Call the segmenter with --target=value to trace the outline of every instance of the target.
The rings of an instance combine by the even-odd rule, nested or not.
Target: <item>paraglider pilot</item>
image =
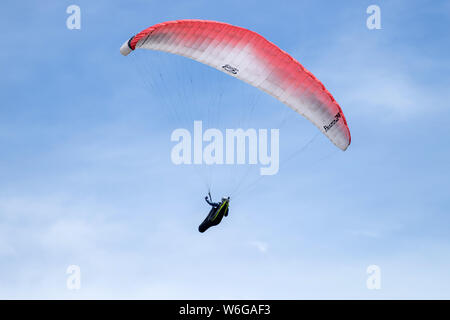
[[[226,198],[222,198],[221,202],[217,203],[212,202],[211,196],[208,191],[209,199],[206,195],[205,199],[208,204],[212,207],[208,215],[198,228],[199,232],[203,233],[204,232],[211,227],[219,224],[222,220],[224,216],[228,216],[229,207],[229,203],[230,197]]]

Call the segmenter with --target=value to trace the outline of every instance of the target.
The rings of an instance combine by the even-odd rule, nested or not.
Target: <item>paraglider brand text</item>
[[[223,69],[228,72],[233,74],[237,74],[239,70],[239,69],[236,68],[229,65],[230,64],[225,64],[227,65],[222,66]]]
[[[323,126],[323,127],[325,131],[326,132],[332,128],[339,120],[341,117],[341,115],[339,111],[335,116],[333,120],[330,123],[330,124]]]
[[[268,129],[225,129],[225,139],[223,133],[219,129],[209,128],[203,132],[203,126],[202,121],[194,121],[193,136],[189,130],[183,128],[179,128],[173,131],[171,135],[171,141],[178,143],[172,148],[171,155],[171,159],[174,164],[217,165],[225,164],[230,165],[241,165],[248,164],[253,165],[260,164],[260,175],[275,175],[279,169],[279,129],[270,129],[270,152],[268,144]],[[209,143],[203,148],[204,142]]]

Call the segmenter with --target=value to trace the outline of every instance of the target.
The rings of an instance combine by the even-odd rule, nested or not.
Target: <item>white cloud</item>
[[[450,93],[445,89],[448,85],[447,80],[430,82],[424,81],[429,75],[430,70],[440,70],[447,62],[425,56],[412,47],[395,45],[394,35],[388,31],[373,31],[368,33],[363,29],[339,29],[334,41],[327,46],[326,50],[322,50],[313,55],[314,59],[305,66],[318,77],[341,105],[345,113],[362,113],[377,117],[381,120],[400,119],[407,119],[428,112],[437,111],[447,107],[447,102],[450,98]],[[300,47],[293,56],[302,57]]]
[[[248,244],[256,248],[259,252],[264,253],[266,253],[268,249],[268,247],[267,243],[260,241],[252,241]]]

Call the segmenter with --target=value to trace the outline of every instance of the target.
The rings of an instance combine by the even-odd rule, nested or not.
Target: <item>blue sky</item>
[[[0,147],[0,298],[137,298],[248,299],[351,298],[373,299],[450,297],[450,216],[449,105],[450,95],[449,27],[450,7],[449,2],[387,1],[306,2],[226,1],[226,5],[208,1],[38,1],[4,1],[0,13],[1,38]],[[144,84],[139,72],[140,60],[119,55],[119,46],[134,33],[159,22],[187,18],[219,20],[257,31],[296,58],[325,84],[344,110],[352,135],[352,143],[346,152],[341,152],[320,135],[303,153],[281,165],[278,175],[262,179],[232,203],[230,214],[220,226],[200,235],[196,228],[209,210],[203,199],[206,189],[200,175],[193,168],[177,167],[170,162],[170,133],[181,125],[162,105],[162,98]],[[181,71],[192,71],[194,76],[212,75],[212,89],[207,92],[193,85],[192,99],[179,106],[200,112],[206,100],[225,92],[223,123],[233,125],[247,116],[236,111],[258,99],[248,125],[271,128],[288,119],[280,129],[281,158],[300,148],[315,135],[317,129],[272,98],[242,84],[187,62]],[[168,72],[169,92],[178,85],[174,77],[183,60],[163,57],[172,68],[159,64],[153,69]],[[81,266],[81,290],[70,291],[66,287],[66,269],[70,265]],[[381,290],[366,289],[366,268],[373,263],[381,268]],[[67,7],[73,3],[81,7],[81,30],[66,29]],[[382,30],[368,30],[366,8],[372,4],[380,5]],[[226,192],[230,182],[220,172],[214,181],[215,198]],[[251,171],[249,181],[257,177]]]

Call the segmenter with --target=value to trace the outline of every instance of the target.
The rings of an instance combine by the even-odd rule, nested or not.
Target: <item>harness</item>
[[[223,208],[225,211],[227,206],[228,208],[229,201],[225,200],[227,201],[224,201],[216,212],[216,213],[212,220],[210,221],[214,221],[217,217],[219,213]]]

